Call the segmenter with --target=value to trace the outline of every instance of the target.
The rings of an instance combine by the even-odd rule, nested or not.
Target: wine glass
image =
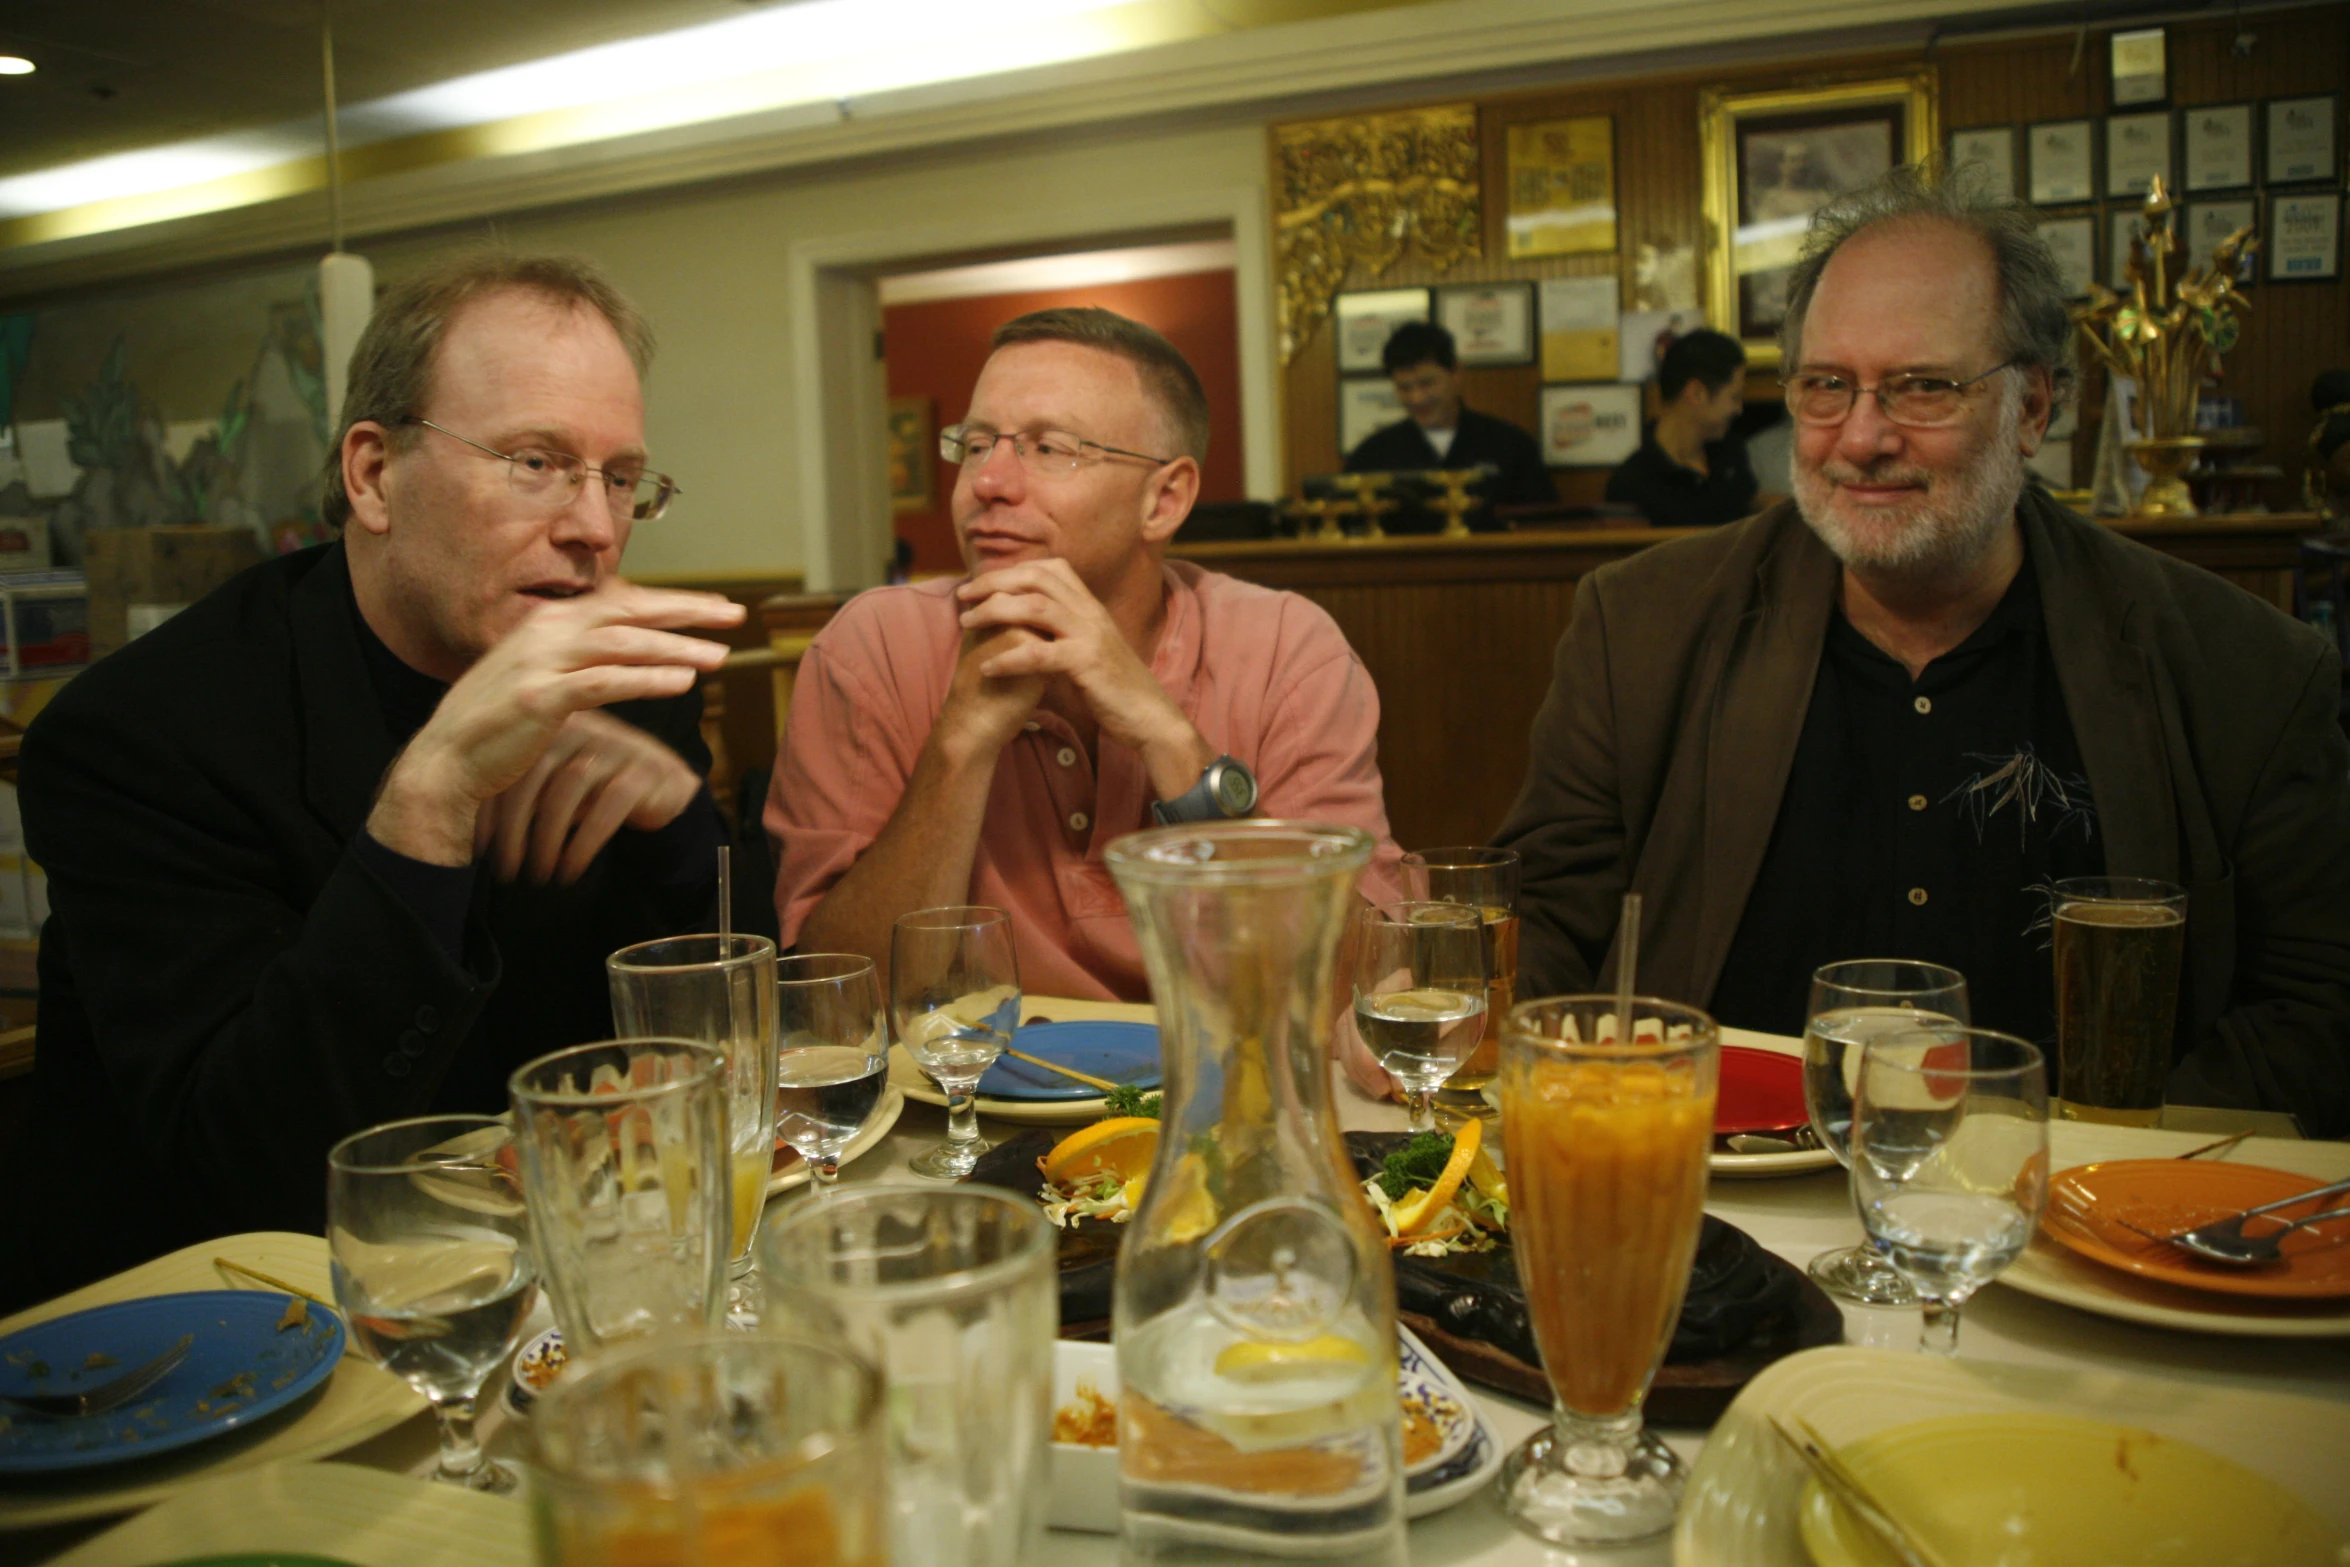
[[[529,1229],[510,1130],[495,1117],[448,1115],[388,1123],[352,1134],[329,1152],[328,1235],[334,1292],[356,1342],[372,1358],[430,1400],[440,1427],[440,1459],[435,1479],[475,1490],[506,1494],[518,1484],[513,1469],[487,1459],[474,1436],[475,1400],[484,1382],[513,1350],[538,1293]]]
[[[890,985],[892,1019],[898,1041],[949,1098],[948,1140],[912,1160],[909,1167],[919,1175],[956,1181],[969,1174],[987,1145],[979,1135],[975,1105],[977,1083],[1010,1042],[1020,1011],[1021,999],[1010,917],[1003,910],[982,906],[953,906],[916,911],[897,918],[892,933]]]
[[[1862,1222],[1873,1241],[1914,1286],[1923,1307],[1921,1350],[1955,1356],[1961,1306],[2023,1252],[2038,1224],[2049,1189],[2045,1062],[2038,1048],[2011,1035],[1953,1024],[1934,1024],[1873,1040],[1863,1050],[1852,1127],[1854,1193]]]
[[[1904,960],[1862,959],[1825,964],[1814,973],[1805,1029],[1803,1079],[1810,1124],[1824,1145],[1849,1169],[1853,1098],[1863,1048],[1870,1040],[1928,1023],[1966,1024],[1971,1020],[1965,979],[1957,970],[1937,964]],[[1892,1307],[1915,1305],[1917,1297],[1906,1278],[1871,1247],[1859,1244],[1818,1254],[1809,1264],[1808,1273],[1831,1297],[1858,1305]]]
[[[1518,899],[1522,866],[1516,851],[1480,846],[1428,848],[1403,855],[1401,865],[1408,899],[1468,905],[1479,909],[1483,918],[1487,972],[1487,1002],[1482,1035],[1473,1054],[1438,1093],[1438,1102],[1448,1109],[1487,1118],[1498,1115],[1498,1092],[1492,1086],[1498,1074],[1500,1030],[1515,1000],[1519,928]]]
[[[819,1197],[835,1189],[842,1154],[871,1117],[882,1096],[887,1076],[887,1037],[873,962],[858,955],[815,953],[784,957],[777,962],[778,1135],[807,1161]]]
[[[1488,980],[1483,909],[1446,902],[1420,902],[1363,908],[1357,916],[1354,976],[1354,1022],[1360,1038],[1405,1094],[1412,1133],[1435,1132],[1434,1095],[1479,1048],[1485,1022]]]

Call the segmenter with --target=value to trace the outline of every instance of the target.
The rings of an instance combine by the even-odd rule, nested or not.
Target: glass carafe
[[[1133,918],[1159,1015],[1164,1075],[1161,1137],[1141,1202],[1121,1241],[1112,1312],[1120,1381],[1121,1563],[1336,1562],[1352,1567],[1402,1567],[1406,1560],[1394,1287],[1385,1241],[1351,1170],[1331,1100],[1330,1051],[1336,961],[1373,840],[1359,829],[1244,820],[1168,828],[1120,838],[1106,855]]]

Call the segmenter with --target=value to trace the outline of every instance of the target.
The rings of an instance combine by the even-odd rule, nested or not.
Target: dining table
[[[2120,1319],[1994,1281],[1965,1306],[1957,1363],[2008,1382],[2133,1387],[2152,1401],[2286,1397],[2331,1441],[2334,1454],[2350,1455],[2350,1331],[2331,1336],[2237,1336]],[[2254,1133],[2227,1157],[2332,1179],[2350,1175],[2350,1144],[2301,1140],[2289,1117],[2269,1113],[2173,1108],[2162,1127],[2140,1129],[2055,1120],[2050,1125],[2052,1171],[2103,1159],[2174,1157],[2234,1130]],[[1772,1179],[1713,1179],[1706,1208],[1799,1269],[1817,1254],[1863,1238],[1844,1169],[1834,1166]],[[1511,1524],[1490,1485],[1468,1499],[1408,1526],[1410,1559],[1423,1567],[1659,1567],[1677,1560],[1670,1536],[1626,1547],[1571,1551],[1543,1545]],[[0,1564],[56,1561],[62,1567],[127,1567],[172,1557],[147,1553],[184,1532],[166,1506],[144,1517],[0,1534]],[[332,1456],[331,1465],[374,1473],[347,1476],[355,1517],[383,1476],[428,1477],[438,1454],[433,1422],[420,1408],[414,1419]],[[888,1132],[840,1172],[842,1185],[919,1181],[907,1164],[946,1134],[944,1108],[910,1100]],[[492,1567],[531,1561],[528,1502],[515,1498],[467,1497],[463,1521],[478,1546],[471,1558]],[[1845,1342],[1904,1357],[1918,1354],[1919,1311],[1843,1306]],[[1471,1383],[1477,1411],[1506,1451],[1546,1421],[1547,1410]],[[1118,1559],[1114,1535],[1048,1530],[1033,1567],[1107,1567]],[[1333,1067],[1332,1093],[1343,1130],[1404,1131],[1404,1108],[1360,1093]],[[1024,1018],[1150,1020],[1149,1006],[1031,997]],[[492,1456],[527,1460],[527,1432],[506,1415],[494,1385],[483,1395],[480,1434]],[[434,1556],[386,1545],[348,1554],[357,1567],[430,1567]],[[1659,1433],[1686,1462],[1697,1465],[1710,1438],[1707,1429],[1663,1427]],[[770,1213],[811,1198],[804,1186],[770,1198]],[[992,1141],[1024,1129],[982,1117],[981,1134]],[[1799,1052],[1796,1040],[1763,1040],[1764,1047]],[[2041,1261],[2043,1271],[2075,1265],[2053,1256]],[[550,1321],[543,1299],[530,1332]],[[2340,1469],[2350,1488],[2350,1456]]]

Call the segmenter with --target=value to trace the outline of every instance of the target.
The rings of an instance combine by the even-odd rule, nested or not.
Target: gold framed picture
[[[1929,67],[1900,76],[1763,91],[1704,90],[1700,104],[1708,249],[1704,274],[1708,317],[1745,344],[1751,365],[1775,366],[1780,360],[1776,334],[1785,316],[1786,286],[1814,212],[1839,195],[1869,184],[1897,165],[1921,161],[1939,146],[1937,76]]]
[[[887,446],[888,482],[893,514],[923,513],[937,509],[935,478],[938,462],[932,398],[918,396],[892,396],[887,403]]]
[[[1612,116],[1601,115],[1510,126],[1507,133],[1508,193],[1505,252],[1510,259],[1616,251],[1617,239]]]

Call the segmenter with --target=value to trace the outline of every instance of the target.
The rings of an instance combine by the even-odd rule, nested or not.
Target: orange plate
[[[2123,1220],[2159,1235],[2173,1234],[2326,1184],[2310,1177],[2265,1167],[2163,1159],[2098,1162],[2065,1170],[2054,1179],[2042,1227],[2053,1240],[2094,1261],[2152,1279],[2212,1292],[2281,1299],[2350,1298],[2350,1246],[2336,1244],[2350,1228],[2350,1221],[2293,1232],[2282,1240],[2283,1263],[2243,1268],[2206,1261],[2131,1231]],[[2262,1221],[2255,1219],[2249,1229],[2259,1235]]]

